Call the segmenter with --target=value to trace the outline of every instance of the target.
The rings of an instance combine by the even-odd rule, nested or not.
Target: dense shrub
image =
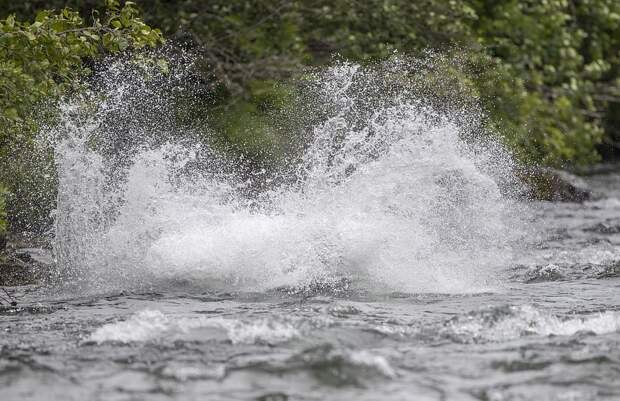
[[[620,119],[620,2],[613,0],[509,0],[500,2],[489,0],[377,0],[309,1],[251,0],[232,2],[221,0],[205,2],[190,0],[167,1],[156,0],[139,2],[145,9],[145,18],[171,36],[188,41],[200,49],[205,65],[204,73],[211,81],[219,98],[218,107],[233,107],[231,116],[261,114],[254,105],[266,94],[269,83],[293,75],[303,66],[321,65],[330,62],[334,54],[350,60],[365,62],[390,57],[394,51],[415,56],[428,48],[446,52],[457,49],[462,65],[457,74],[489,112],[490,122],[523,161],[553,165],[586,164],[598,160],[601,141],[613,146],[620,137],[617,126]],[[234,141],[244,137],[232,126],[230,136]]]
[[[81,78],[89,73],[88,62],[105,54],[122,52],[127,49],[154,46],[163,40],[159,30],[152,29],[141,20],[133,3],[127,2],[122,8],[116,0],[108,0],[103,14],[94,14],[88,25],[79,13],[66,8],[56,12],[47,10],[38,11],[32,21],[18,21],[13,14],[0,21],[0,184],[7,189],[7,205],[11,222],[15,228],[32,230],[44,227],[40,222],[49,220],[49,212],[53,206],[53,184],[42,166],[45,162],[45,155],[36,155],[32,150],[33,133],[37,131],[39,124],[54,116],[53,110],[42,109],[43,103],[52,101],[68,91],[77,89]],[[4,225],[3,212],[0,207],[0,225]]]

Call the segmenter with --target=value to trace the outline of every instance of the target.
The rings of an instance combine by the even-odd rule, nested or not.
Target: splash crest
[[[56,246],[59,274],[65,280],[99,289],[155,286],[164,283],[183,283],[200,288],[251,291],[262,291],[280,287],[295,288],[351,286],[374,291],[401,291],[462,292],[477,291],[498,285],[498,269],[507,265],[525,226],[523,209],[514,198],[513,160],[500,147],[484,140],[477,113],[453,115],[438,111],[406,91],[382,93],[386,80],[370,69],[342,63],[316,75],[311,103],[318,110],[312,124],[301,130],[301,150],[280,173],[240,173],[235,161],[192,137],[192,133],[175,124],[168,90],[176,77],[165,78],[167,84],[128,74],[123,66],[112,66],[99,76],[103,84],[63,106],[62,123],[52,133],[58,171],[59,189],[56,222]],[[262,179],[260,190],[247,190]]]

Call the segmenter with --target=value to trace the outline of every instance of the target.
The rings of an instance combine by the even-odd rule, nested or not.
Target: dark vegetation
[[[222,137],[222,143],[259,164],[282,163],[281,156],[288,140],[268,116],[287,102],[289,91],[285,83],[307,69],[332,63],[335,57],[367,64],[399,54],[415,58],[431,57],[425,51],[429,49],[442,56],[412,72],[440,99],[457,97],[480,103],[487,112],[486,123],[523,163],[556,167],[583,166],[620,154],[620,2],[616,0],[365,0],[326,1],[322,0],[142,0],[123,2],[112,0],[0,0],[0,231],[44,233],[50,226],[49,211],[53,209],[53,181],[34,165],[33,138],[41,123],[41,103],[80,89],[81,80],[90,73],[94,61],[110,54],[121,54],[147,47],[157,47],[166,40],[181,44],[198,56],[199,83],[205,88],[200,112]],[[53,109],[45,117],[53,119]]]

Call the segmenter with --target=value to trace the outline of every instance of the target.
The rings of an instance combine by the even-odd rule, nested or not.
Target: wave
[[[103,343],[107,342],[126,343],[154,341],[164,338],[179,338],[193,330],[209,328],[216,331],[209,334],[215,339],[222,339],[222,332],[226,333],[224,339],[236,344],[274,344],[287,341],[300,335],[298,329],[289,322],[265,319],[249,322],[233,319],[196,317],[180,318],[172,318],[157,310],[144,310],[132,315],[128,320],[107,324],[97,329],[86,338],[85,342]]]
[[[562,318],[529,305],[513,306],[497,307],[471,313],[457,317],[445,323],[442,334],[459,342],[498,342],[511,340],[527,336],[570,336],[581,332],[599,334],[613,333],[620,330],[620,314],[610,311],[594,314],[590,314],[569,318]]]

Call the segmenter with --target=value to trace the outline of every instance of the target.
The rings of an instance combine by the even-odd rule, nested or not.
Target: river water
[[[258,196],[238,195],[238,180],[200,168],[201,175],[176,173],[194,162],[185,145],[158,145],[133,151],[130,163],[113,162],[85,144],[110,132],[98,125],[74,119],[75,109],[68,106],[63,138],[55,143],[59,177],[55,281],[53,285],[8,288],[19,305],[0,307],[0,387],[2,400],[447,400],[620,400],[620,175],[611,171],[584,178],[601,198],[581,204],[524,201],[512,176],[510,158],[498,148],[472,147],[462,139],[467,122],[435,119],[421,105],[405,101],[367,105],[354,87],[357,67],[347,66],[330,70],[326,93],[333,95],[336,113],[314,128],[297,177]],[[101,113],[120,110],[106,106]]]
[[[0,383],[4,400],[96,399],[109,400],[170,399],[249,400],[310,400],[383,399],[406,400],[613,400],[620,399],[620,199],[620,174],[590,177],[591,186],[608,196],[600,200],[583,204],[543,203],[536,205],[538,223],[545,226],[550,236],[506,272],[510,277],[499,290],[469,294],[389,293],[378,296],[344,289],[334,294],[294,294],[278,292],[242,293],[164,291],[155,293],[114,294],[50,299],[40,288],[12,288],[20,306],[1,308]]]

